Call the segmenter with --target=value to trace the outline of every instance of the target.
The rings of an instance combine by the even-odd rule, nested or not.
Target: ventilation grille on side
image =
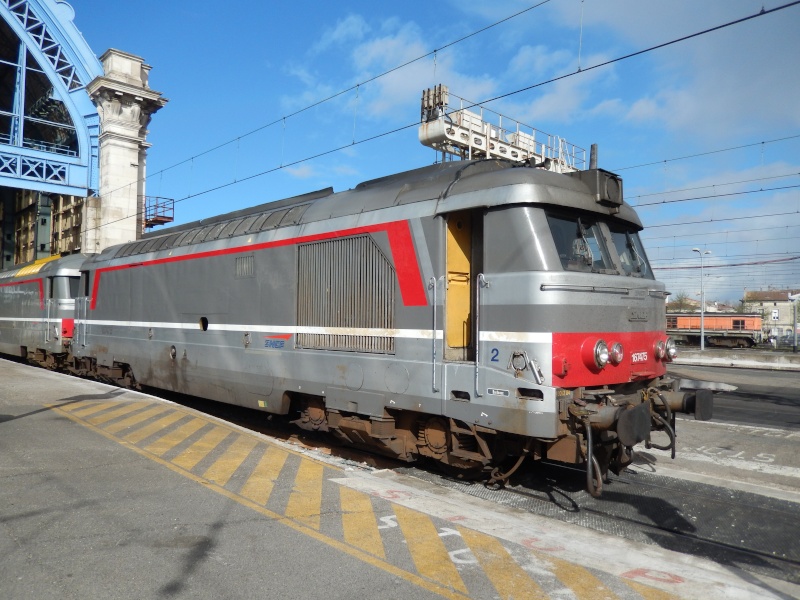
[[[395,270],[370,236],[362,236],[299,245],[298,253],[298,326],[303,327],[318,327],[325,330],[318,333],[299,333],[296,338],[297,346],[305,348],[394,354],[394,338],[389,331],[394,328]]]
[[[235,266],[235,276],[237,279],[242,278],[251,278],[255,277],[255,270],[254,255],[248,255],[240,257],[236,257]]]

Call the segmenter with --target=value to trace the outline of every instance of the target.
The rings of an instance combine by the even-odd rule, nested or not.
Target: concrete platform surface
[[[696,348],[679,348],[677,357],[673,363],[677,365],[691,365],[713,367],[731,367],[749,369],[758,369],[788,371],[800,371],[800,353],[754,349],[720,349],[708,348],[702,351]]]
[[[67,598],[242,598],[265,597],[344,598],[616,598],[625,599],[800,598],[800,586],[701,559],[504,507],[389,471],[378,471],[298,448],[157,398],[53,373],[0,359],[0,597],[16,599]]]

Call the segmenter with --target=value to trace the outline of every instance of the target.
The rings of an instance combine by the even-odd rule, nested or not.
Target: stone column
[[[143,231],[146,164],[146,152],[150,145],[146,141],[147,127],[153,114],[168,102],[160,93],[149,88],[148,77],[151,67],[143,63],[143,58],[110,48],[100,57],[105,74],[92,81],[86,88],[97,108],[100,118],[99,197],[87,199],[83,251],[91,253],[101,251],[106,247],[138,239]]]

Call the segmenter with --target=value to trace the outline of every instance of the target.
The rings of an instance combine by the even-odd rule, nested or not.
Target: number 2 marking
[[[499,349],[497,348],[492,348],[491,351],[491,362],[499,362]]]

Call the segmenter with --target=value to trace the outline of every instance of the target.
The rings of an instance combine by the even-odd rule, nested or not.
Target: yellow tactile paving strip
[[[343,476],[340,469],[269,443],[254,436],[177,406],[148,401],[126,402],[83,401],[52,408],[57,412],[229,498],[346,553],[447,598],[485,597],[489,585],[493,597],[513,600],[563,598],[565,593],[580,600],[592,598],[663,600],[676,597],[637,582],[621,580],[613,591],[590,569],[523,548],[537,568],[526,567],[499,539],[467,528],[449,529],[440,519],[340,485],[337,510],[323,511],[323,489],[329,480]],[[445,538],[455,535],[465,547],[450,551]],[[402,534],[402,543],[387,544],[389,531]],[[542,564],[547,564],[546,577],[540,573]],[[281,487],[289,493],[275,493]]]

